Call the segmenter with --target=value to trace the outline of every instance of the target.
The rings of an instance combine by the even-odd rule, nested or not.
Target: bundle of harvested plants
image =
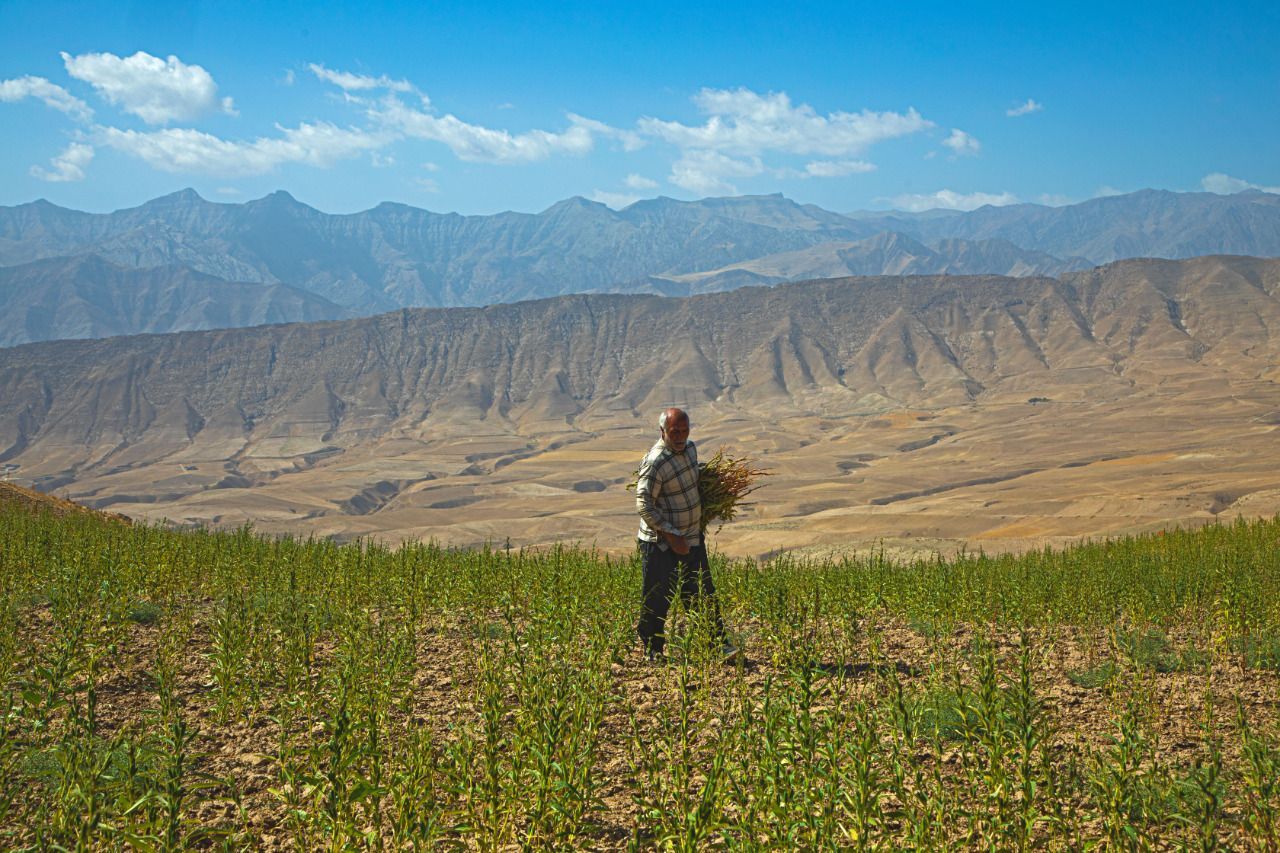
[[[726,522],[733,520],[739,509],[748,505],[744,499],[762,485],[756,482],[758,478],[772,475],[769,471],[756,467],[749,459],[730,456],[720,450],[707,462],[699,463],[699,486],[702,510],[700,529],[704,534],[711,524],[716,523],[718,529]],[[639,471],[632,471],[632,477],[626,488],[633,492],[638,485]]]
[[[756,480],[771,473],[758,467],[749,459],[727,455],[720,449],[709,461],[699,464],[699,484],[702,506],[701,529],[704,533],[714,522],[718,528],[734,518],[740,508],[747,505],[744,499],[762,485]]]

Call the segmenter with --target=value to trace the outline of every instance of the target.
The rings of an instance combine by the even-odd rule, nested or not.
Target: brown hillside
[[[95,510],[72,501],[7,482],[0,481],[0,511],[15,509],[23,511],[38,512],[48,512],[57,516],[84,514],[129,524],[130,520],[123,515]]]
[[[778,471],[752,512],[723,531],[721,547],[746,553],[884,543],[914,549],[965,545],[1002,549],[1280,511],[1280,367],[1280,260],[1208,256],[1185,261],[1127,260],[1056,279],[948,276],[846,278],[679,298],[587,294],[483,309],[413,310],[353,321],[37,344],[0,351],[0,457],[24,483],[137,517],[322,535],[441,538],[449,543],[587,541],[626,548],[635,523],[624,481],[652,436],[656,410],[673,402],[692,410],[695,440],[709,450],[728,445]]]

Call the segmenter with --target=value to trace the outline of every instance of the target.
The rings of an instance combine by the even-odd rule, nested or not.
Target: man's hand
[[[690,553],[690,546],[684,536],[664,532],[664,535],[669,545],[675,554],[682,556],[686,555]]]

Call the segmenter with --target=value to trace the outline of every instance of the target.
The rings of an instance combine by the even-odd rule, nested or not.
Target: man
[[[710,603],[713,627],[726,661],[735,659],[739,650],[725,642],[705,547],[701,535],[701,500],[698,485],[699,471],[695,443],[689,440],[690,425],[687,413],[678,408],[667,408],[659,417],[660,438],[649,451],[640,465],[636,490],[636,505],[641,520],[638,536],[642,562],[642,604],[638,632],[649,660],[659,661],[663,658],[665,641],[664,628],[675,585],[679,580],[681,598],[688,607],[697,604],[699,593]]]

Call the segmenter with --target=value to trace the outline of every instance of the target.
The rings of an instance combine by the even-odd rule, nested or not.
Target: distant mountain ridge
[[[951,238],[970,240],[1006,239],[1018,246],[1060,256],[1082,256],[1098,264],[1135,257],[1184,258],[1215,254],[1229,254],[1268,257],[1280,256],[1280,195],[1251,190],[1225,196],[1211,193],[1182,193],[1148,189],[1126,194],[1102,197],[1063,207],[1022,204],[997,207],[987,206],[958,216],[915,219],[905,231],[923,240]],[[872,220],[886,226],[889,220]]]
[[[845,222],[842,217],[779,198],[720,199],[704,204],[657,200],[632,206],[622,214],[581,198],[567,199],[538,214],[506,213],[477,217],[443,214],[387,203],[355,215],[328,215],[300,203],[282,191],[242,205],[208,203],[189,189],[112,215],[62,214],[60,209],[43,202],[0,210],[0,266],[90,251],[118,264],[141,267],[178,263],[217,277],[247,281],[286,282],[364,314],[403,307],[479,305],[602,289],[652,273],[696,271],[834,239],[858,239],[874,233]]]
[[[227,281],[178,265],[134,269],[114,264],[95,255],[55,258],[12,267],[0,267],[0,347],[45,340],[100,337],[260,325],[270,323],[334,320],[352,316],[348,311],[316,295],[284,284]]]
[[[710,271],[648,278],[653,290],[666,295],[684,295],[733,289],[742,286],[775,284],[806,279],[885,275],[960,275],[1053,276],[1094,266],[1085,258],[1058,259],[1045,253],[1024,250],[1003,239],[971,241],[952,238],[937,240],[930,247],[902,233],[886,231],[861,241],[822,243],[806,249],[766,256]]]
[[[929,217],[897,214],[847,216],[773,195],[679,201],[663,197],[642,201],[618,211],[580,197],[564,200],[537,214],[504,213],[488,216],[441,214],[390,202],[356,214],[328,215],[279,192],[242,204],[213,203],[189,189],[108,215],[62,209],[44,201],[0,209],[0,267],[92,254],[114,267],[142,270],[180,267],[227,282],[285,286],[313,294],[355,316],[408,307],[477,306],[585,292],[698,293],[824,276],[892,274],[1052,275],[1128,257],[1180,258],[1217,253],[1280,257],[1280,196],[1250,191],[1229,196],[1147,190],[1055,208],[1023,204]],[[43,279],[28,270],[23,279],[27,304],[54,304],[67,281],[54,264]],[[222,306],[212,312],[239,324],[270,315],[289,320],[316,319],[319,302],[306,314]],[[104,329],[169,331],[184,326],[141,326],[119,317],[102,321]],[[60,319],[43,324],[52,336],[87,327],[83,321]],[[0,344],[31,340],[8,331]],[[232,303],[249,297],[241,288]]]

